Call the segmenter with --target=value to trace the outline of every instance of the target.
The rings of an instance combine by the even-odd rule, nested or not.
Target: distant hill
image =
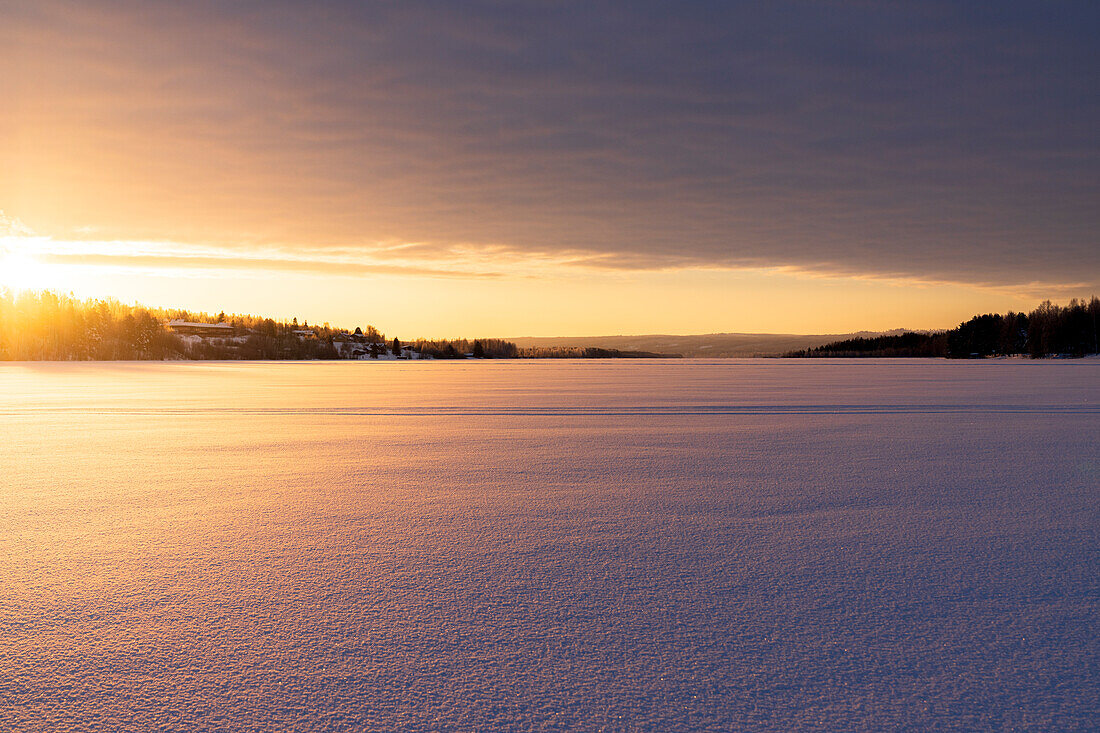
[[[817,335],[725,333],[692,335],[676,335],[654,334],[650,335],[583,337],[521,337],[507,339],[521,348],[597,348],[680,355],[690,358],[716,358],[778,356],[794,351],[808,349],[839,341],[857,338],[868,338],[905,333],[904,328],[886,332],[861,332],[841,334],[821,334]]]

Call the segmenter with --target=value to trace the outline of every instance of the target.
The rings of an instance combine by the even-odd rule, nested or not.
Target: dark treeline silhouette
[[[651,352],[600,348],[596,347],[578,347],[554,346],[552,347],[529,347],[519,349],[519,358],[682,358],[682,354],[666,354]]]
[[[809,349],[789,352],[784,356],[793,357],[942,357],[947,355],[947,334],[931,334],[916,332],[907,332],[902,334],[873,337],[861,337],[834,342]]]
[[[1100,299],[1094,296],[1087,302],[1074,299],[1066,306],[1057,306],[1047,300],[1030,313],[987,314],[976,316],[947,332],[937,333],[908,332],[898,335],[851,339],[785,354],[790,357],[925,357],[974,358],[1003,355],[1026,355],[1036,358],[1055,356],[1080,356],[1099,353]]]
[[[515,343],[499,339],[478,339],[471,341],[466,339],[446,340],[429,340],[421,339],[410,343],[425,356],[440,359],[472,357],[477,358],[663,358],[673,357],[680,358],[680,354],[662,354],[640,351],[629,351],[589,347],[539,347],[517,348]]]
[[[464,358],[468,355],[477,358],[517,358],[518,350],[514,343],[498,339],[489,339],[471,340],[465,339],[439,339],[433,340],[419,339],[409,343],[425,356],[438,359],[459,358]]]

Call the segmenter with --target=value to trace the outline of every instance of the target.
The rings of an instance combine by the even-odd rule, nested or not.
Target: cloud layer
[[[950,3],[604,3],[598,2],[470,3],[9,3],[0,1],[0,97],[0,208],[56,238],[92,230],[97,239],[164,240],[249,251],[275,248],[301,260],[360,254],[375,261],[403,242],[400,259],[420,258],[428,269],[462,251],[505,252],[605,268],[766,267],[1002,285],[1033,282],[1100,284],[1100,50],[1100,11],[1094,3],[999,3],[983,9]]]

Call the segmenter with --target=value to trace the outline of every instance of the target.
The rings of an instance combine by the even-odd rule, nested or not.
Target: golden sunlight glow
[[[425,263],[415,259],[339,260],[334,257],[290,258],[280,251],[230,249],[181,243],[114,240],[71,240],[40,233],[0,211],[0,288],[17,292],[47,290],[83,298],[111,298],[158,307],[257,314],[287,320],[296,317],[350,328],[370,322],[407,337],[528,336],[590,336],[655,333],[846,333],[851,331],[951,327],[975,312],[1033,308],[1036,298],[1028,294],[958,284],[825,276],[778,268],[608,272],[541,257],[487,257],[478,252],[454,254]],[[779,310],[771,305],[782,300],[788,306]]]
[[[45,288],[51,286],[51,268],[40,261],[33,255],[17,245],[13,236],[0,241],[0,287],[15,291]]]
[[[506,337],[662,333],[845,333],[849,331],[952,327],[972,313],[1033,307],[1034,296],[946,283],[914,283],[834,277],[812,277],[796,272],[757,270],[691,270],[610,274],[546,261],[502,263],[496,270],[516,277],[478,278],[480,261],[452,261],[454,276],[443,276],[444,268],[421,268],[415,261],[389,261],[333,274],[332,261],[286,260],[271,256],[241,258],[237,252],[169,243],[63,240],[40,234],[0,220],[0,290],[69,292],[80,298],[111,298],[153,306],[256,314],[288,320],[295,317],[349,327],[373,322],[405,337],[465,337],[474,334]],[[768,305],[782,299],[789,307],[780,310]],[[289,305],[285,294],[296,295]],[[463,265],[473,271],[464,277]]]

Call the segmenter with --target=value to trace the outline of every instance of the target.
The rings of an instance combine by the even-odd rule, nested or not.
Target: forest
[[[81,299],[49,292],[11,292],[0,289],[0,360],[12,361],[139,360],[297,360],[402,357],[413,351],[418,358],[451,359],[472,358],[517,358],[522,356],[515,344],[499,339],[414,340],[403,344],[397,339],[387,340],[386,335],[370,325],[350,331],[325,324],[286,322],[251,315],[193,312],[125,304],[115,300]],[[196,335],[197,326],[225,324],[216,335]],[[173,327],[172,321],[183,323]]]
[[[0,360],[292,360],[409,357],[444,359],[479,358],[671,358],[681,355],[589,347],[520,347],[501,339],[419,339],[403,343],[371,326],[349,330],[297,321],[286,322],[250,315],[211,314],[124,304],[114,300],[82,300],[49,292],[12,293],[0,289]],[[1079,357],[1099,352],[1100,299],[1093,297],[1088,301],[1074,300],[1064,307],[1046,301],[1029,313],[988,314],[976,316],[947,332],[917,332],[849,339],[784,354],[789,357],[927,357],[972,358],[1007,355]],[[219,324],[216,335],[194,332]]]
[[[16,294],[0,289],[0,360],[294,360],[409,357],[440,359],[486,358],[631,358],[669,356],[642,352],[594,348],[518,348],[514,343],[500,339],[417,339],[403,343],[398,339],[387,340],[386,335],[370,325],[352,331],[295,320],[284,322],[256,316],[218,314],[128,305],[115,300],[82,300],[49,292],[24,292]],[[222,327],[203,333],[203,325]]]
[[[987,314],[976,316],[949,331],[932,333],[908,332],[896,335],[850,339],[787,353],[787,357],[919,357],[980,358],[992,356],[1025,355],[1035,358],[1054,357],[1077,357],[1100,353],[1098,331],[1100,320],[1100,299],[1094,296],[1088,301],[1073,299],[1067,306],[1058,306],[1046,300],[1030,313]]]
[[[555,346],[543,347],[535,346],[518,349],[519,358],[652,358],[683,358],[682,354],[674,353],[662,353],[634,350],[625,350],[595,347],[585,347]]]
[[[188,360],[213,359],[341,359],[334,343],[342,339],[362,342],[365,350],[385,343],[385,336],[372,327],[352,333],[324,325],[298,324],[296,319],[289,323],[248,315],[211,314],[127,305],[114,300],[82,300],[49,292],[24,292],[17,294],[0,290],[0,360]],[[227,324],[225,338],[208,338],[176,332],[166,324],[173,320],[202,324]]]

